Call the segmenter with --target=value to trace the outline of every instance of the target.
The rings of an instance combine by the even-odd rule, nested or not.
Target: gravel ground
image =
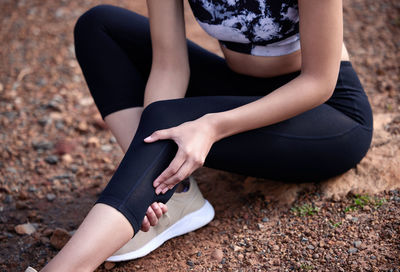
[[[208,226],[197,231],[171,240],[148,256],[139,260],[115,264],[107,262],[96,271],[381,271],[400,271],[400,190],[400,88],[400,3],[395,0],[344,0],[345,39],[354,65],[369,96],[375,115],[375,133],[372,147],[368,155],[359,166],[340,177],[318,184],[290,185],[247,177],[204,168],[195,173],[203,194],[216,207],[216,217]],[[0,62],[0,271],[23,271],[28,264],[40,268],[55,255],[79,224],[111,176],[122,157],[122,153],[98,114],[88,91],[74,55],[72,31],[76,19],[87,9],[101,2],[118,5],[146,14],[145,1],[96,1],[2,0],[0,4]],[[206,35],[195,22],[190,11],[186,8],[188,37],[220,55],[217,43]]]

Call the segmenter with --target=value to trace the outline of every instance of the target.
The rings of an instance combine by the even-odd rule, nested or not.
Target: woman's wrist
[[[229,135],[222,124],[222,122],[223,116],[219,113],[207,113],[209,114],[205,114],[202,118],[208,127],[209,130],[209,134],[213,141],[214,142],[216,142],[228,136]]]

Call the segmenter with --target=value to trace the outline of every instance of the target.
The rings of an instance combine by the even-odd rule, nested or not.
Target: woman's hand
[[[167,207],[165,204],[158,202],[154,202],[153,204],[149,206],[145,216],[142,222],[141,229],[141,230],[145,232],[149,231],[150,227],[150,226],[154,226],[158,224],[158,221],[162,216],[164,214],[168,211]]]
[[[170,139],[175,141],[178,146],[178,150],[175,157],[167,168],[154,180],[153,184],[156,194],[164,193],[175,186],[178,183],[189,176],[194,171],[203,165],[206,157],[212,145],[215,141],[215,132],[206,115],[193,121],[186,122],[178,126],[167,129],[156,131],[151,135],[143,140],[147,143],[151,143],[159,140]]]

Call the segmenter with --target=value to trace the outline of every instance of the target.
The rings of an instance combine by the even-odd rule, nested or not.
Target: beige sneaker
[[[35,268],[29,267],[24,271],[27,272],[38,272],[34,269]]]
[[[160,246],[166,241],[172,238],[195,230],[202,227],[210,222],[213,218],[215,213],[213,208],[209,202],[204,199],[200,191],[194,178],[189,176],[190,186],[188,191],[174,194],[166,204],[168,208],[168,212],[163,215],[156,226],[150,228],[148,232],[139,231],[129,242],[111,256],[106,260],[111,262],[126,261],[142,257],[148,254]]]

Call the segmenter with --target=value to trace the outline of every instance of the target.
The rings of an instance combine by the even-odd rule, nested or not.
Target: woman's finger
[[[169,186],[163,183],[161,183],[155,190],[155,192],[157,195],[161,193],[164,189],[168,187]]]
[[[142,222],[141,229],[141,230],[145,232],[149,231],[150,227],[150,223],[147,217],[148,216],[145,216]]]
[[[153,209],[150,205],[146,213],[146,215],[151,226],[155,226],[158,222],[158,218],[154,211],[153,210]]]
[[[163,182],[164,188],[160,189],[162,194],[164,194],[170,189],[181,181],[188,177],[195,169],[195,165],[194,164],[189,162],[190,161],[186,161],[176,173],[172,176]]]
[[[179,148],[174,158],[166,169],[154,180],[153,185],[155,187],[159,186],[162,183],[167,179],[172,176],[178,171],[185,161],[187,157],[187,154]]]
[[[154,203],[150,205],[152,206],[150,206],[153,211],[157,217],[158,219],[161,218],[162,214],[163,216],[163,212],[158,202],[154,202]]]
[[[161,209],[164,214],[168,211],[168,209],[167,205],[166,205],[163,203],[160,202],[158,203]]]
[[[154,142],[158,140],[166,139],[170,139],[171,137],[171,130],[173,129],[165,129],[163,130],[159,130],[154,132],[149,136],[144,139],[144,140],[146,143],[150,143]]]

